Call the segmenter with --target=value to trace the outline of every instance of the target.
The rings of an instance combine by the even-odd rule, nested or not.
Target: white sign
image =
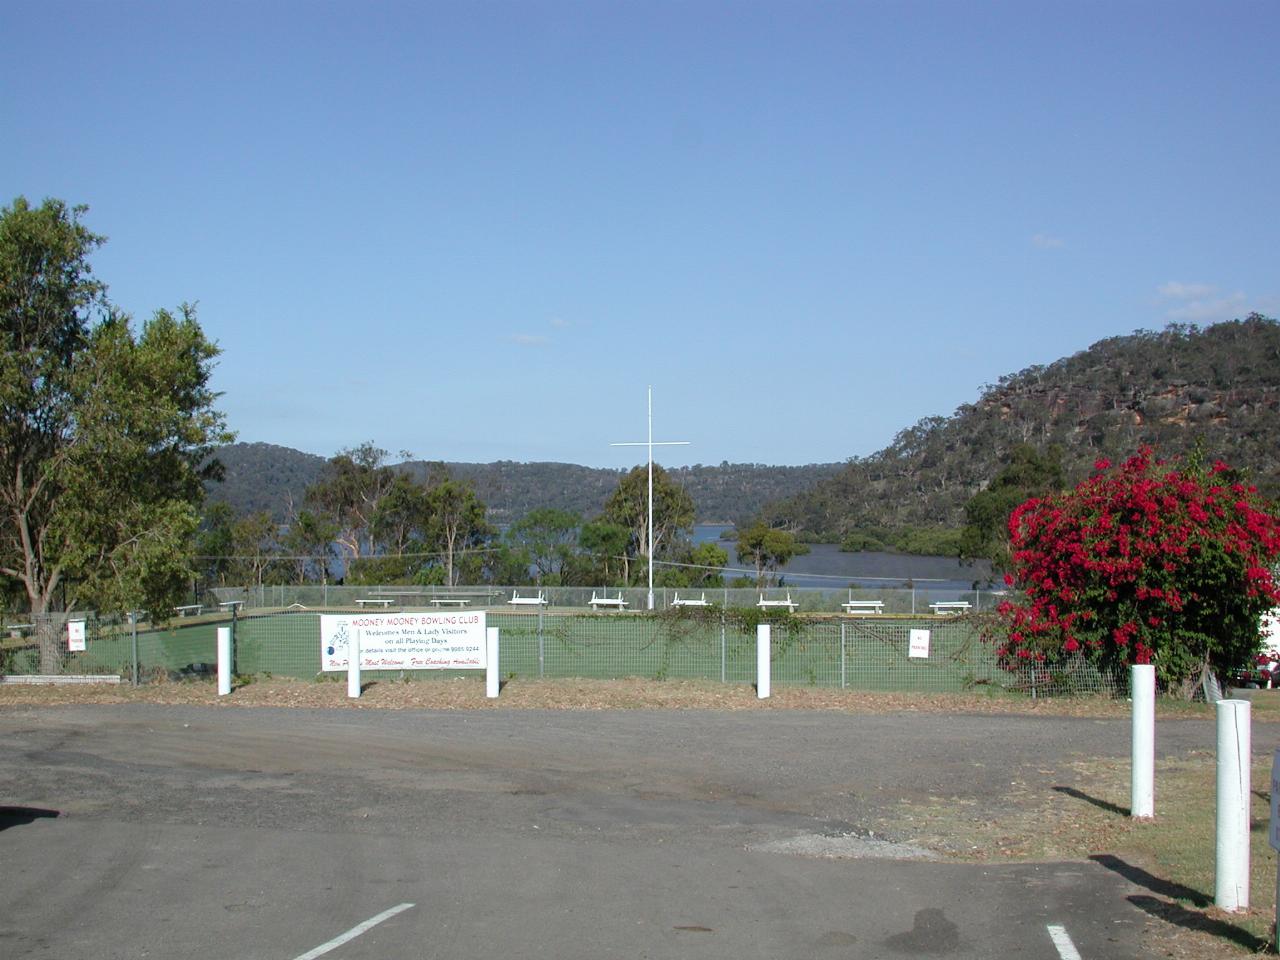
[[[909,658],[929,658],[930,631],[926,629],[910,629],[909,634]]]
[[[67,622],[68,640],[68,648],[70,652],[82,652],[86,651],[86,622],[83,620],[72,620]]]
[[[333,615],[321,615],[321,662],[323,671],[347,671],[350,640],[359,631],[360,670],[454,669],[485,669],[487,664],[486,615],[484,611],[461,612]]]
[[[1269,841],[1272,848],[1280,851],[1280,748],[1273,753],[1273,765],[1271,775],[1270,793],[1271,813],[1269,835]]]

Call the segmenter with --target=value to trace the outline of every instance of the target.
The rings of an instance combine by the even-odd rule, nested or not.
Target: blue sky
[[[0,63],[0,194],[89,204],[88,225],[110,239],[93,260],[114,301],[140,319],[159,307],[197,300],[202,327],[223,349],[214,381],[238,437],[329,455],[365,440],[431,460],[552,460],[623,468],[642,456],[609,441],[644,439],[646,386],[654,386],[655,438],[693,441],[658,453],[664,464],[738,462],[796,464],[870,455],[920,417],[949,414],[1002,375],[1075,352],[1102,338],[1179,321],[1205,324],[1257,311],[1280,316],[1279,69],[1280,3],[830,3],[794,2],[78,3],[10,1],[0,13],[6,44]]]

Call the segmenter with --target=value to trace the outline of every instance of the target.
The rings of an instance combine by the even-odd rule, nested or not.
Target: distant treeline
[[[588,516],[598,513],[626,471],[559,463],[501,461],[485,464],[446,462],[449,475],[470,484],[488,508],[489,521],[502,524],[514,523],[535,509],[552,508]],[[267,512],[283,523],[290,514],[290,505],[301,505],[303,492],[319,478],[327,459],[286,447],[264,443],[238,443],[220,448],[215,455],[224,467],[224,479],[207,487],[209,501],[226,503],[238,515]],[[839,473],[841,463],[800,466],[775,466],[723,463],[718,466],[671,467],[667,471],[672,480],[684,488],[693,499],[698,522],[745,522],[770,502],[791,496]],[[419,481],[430,473],[430,461],[413,461],[397,466]]]

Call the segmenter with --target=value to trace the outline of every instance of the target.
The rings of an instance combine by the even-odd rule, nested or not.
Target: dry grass
[[[345,675],[334,675],[335,680],[307,681],[285,678],[261,678],[237,683],[230,696],[218,697],[212,681],[156,682],[134,688],[128,685],[0,686],[0,704],[60,704],[137,703],[375,709],[496,709],[610,710],[619,709],[758,710],[811,710],[855,713],[943,712],[1110,718],[1127,718],[1131,707],[1124,701],[1097,698],[1029,700],[1019,697],[910,692],[873,693],[813,687],[774,686],[770,700],[759,700],[752,686],[692,680],[594,679],[518,680],[506,683],[498,700],[486,699],[483,678],[399,682],[382,680],[367,683],[358,701],[346,697]],[[1165,718],[1213,716],[1206,705],[1162,701],[1159,712]]]

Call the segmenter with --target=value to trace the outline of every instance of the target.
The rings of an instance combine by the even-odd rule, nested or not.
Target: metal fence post
[[[840,624],[840,685],[841,689],[846,689],[846,623],[842,620]]]
[[[722,683],[726,682],[726,630],[725,611],[722,607],[720,622],[720,679]]]
[[[129,616],[131,626],[132,646],[132,686],[138,687],[139,662],[137,628],[137,611],[130,611]]]
[[[543,609],[539,604],[537,618],[538,651],[539,671],[539,678],[545,677],[545,650],[543,624]]]

